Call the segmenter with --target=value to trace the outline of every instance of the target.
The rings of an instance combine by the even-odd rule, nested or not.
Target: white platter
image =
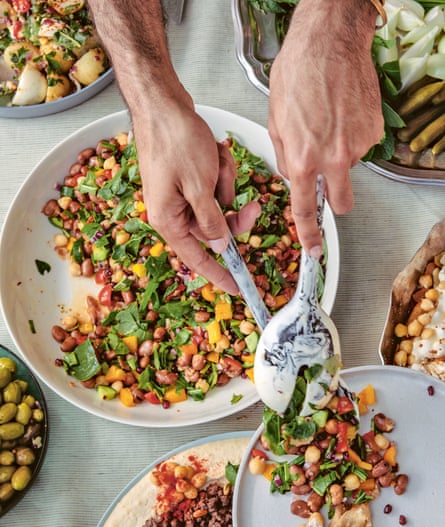
[[[145,468],[123,488],[110,505],[103,515],[97,526],[98,527],[122,527],[121,511],[117,510],[119,505],[123,505],[132,504],[129,513],[125,515],[125,521],[131,520],[133,527],[139,527],[143,525],[142,520],[144,510],[148,511],[145,517],[146,519],[154,504],[149,496],[147,488],[153,486],[147,477],[149,473],[161,463],[168,460],[174,456],[207,445],[211,451],[215,442],[221,442],[245,439],[244,446],[252,435],[254,431],[241,431],[239,432],[231,432],[214,435],[190,442],[169,452],[152,463]],[[240,454],[236,453],[235,456]]]
[[[95,145],[100,140],[131,129],[129,113],[122,111],[100,119],[72,134],[48,153],[25,180],[11,205],[0,236],[0,304],[6,324],[17,348],[38,376],[59,395],[76,406],[98,416],[114,421],[138,426],[167,427],[190,425],[220,418],[241,411],[259,400],[254,384],[245,379],[234,379],[224,388],[213,390],[203,402],[189,401],[174,405],[167,411],[156,405],[142,404],[132,408],[125,407],[116,400],[103,402],[93,390],[85,389],[74,379],[67,376],[63,368],[56,368],[53,361],[61,355],[57,344],[51,337],[51,327],[61,321],[61,306],[72,306],[81,291],[98,293],[98,289],[93,280],[72,278],[67,263],[59,258],[53,248],[52,239],[56,231],[40,211],[48,199],[56,197],[54,185],[61,181],[81,150]],[[267,130],[263,127],[244,118],[216,108],[198,106],[197,110],[209,125],[218,140],[224,139],[229,131],[243,144],[266,161],[270,168],[275,168],[274,152]],[[338,237],[332,210],[326,207],[324,224],[328,250],[328,262],[322,306],[329,313],[332,309],[336,295],[339,273],[339,254]],[[51,273],[39,274],[35,263],[36,259],[46,262],[51,266]],[[233,394],[243,396],[238,403],[232,404]],[[36,332],[31,333],[29,321],[33,322]]]
[[[366,366],[345,370],[343,376],[352,390],[357,392],[369,383],[376,389],[377,403],[367,415],[362,417],[364,431],[369,430],[369,420],[374,413],[382,412],[395,421],[395,429],[387,436],[397,443],[399,471],[409,475],[408,489],[404,495],[398,497],[391,488],[384,489],[379,497],[370,504],[374,525],[381,527],[391,527],[399,525],[399,516],[404,514],[410,526],[431,526],[441,523],[445,509],[440,497],[445,486],[445,424],[442,417],[445,406],[445,384],[422,373],[395,366]],[[295,527],[301,519],[290,513],[291,495],[270,495],[268,482],[265,478],[250,474],[247,466],[251,449],[257,445],[262,431],[262,425],[253,436],[240,467],[235,487],[233,521],[233,527],[252,525],[259,527],[269,527],[274,524],[283,527]],[[392,504],[392,512],[386,515],[383,510],[386,504]],[[434,396],[428,393],[428,386],[434,386]]]

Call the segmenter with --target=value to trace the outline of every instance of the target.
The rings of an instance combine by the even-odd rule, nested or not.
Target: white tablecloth
[[[125,426],[95,417],[71,405],[45,387],[49,407],[50,437],[48,453],[40,474],[32,489],[17,507],[0,519],[1,527],[95,527],[109,504],[124,486],[147,465],[168,451],[191,440],[226,431],[253,430],[260,424],[262,408],[260,404],[240,413],[218,421],[183,429],[148,429]],[[341,269],[337,297],[332,316],[339,330],[342,344],[344,365],[348,367],[379,363],[378,345],[386,314],[391,282],[400,269],[407,263],[434,223],[445,218],[445,188],[408,185],[385,179],[361,165],[352,170],[356,204],[351,215],[336,218],[341,248]],[[188,0],[183,24],[169,26],[169,41],[174,63],[182,81],[197,103],[223,108],[266,126],[268,99],[246,80],[235,58],[232,17],[228,0]],[[40,159],[55,145],[72,132],[96,119],[126,107],[114,82],[94,98],[77,107],[56,115],[31,119],[0,119],[0,226],[4,220],[9,205],[25,178]],[[0,324],[0,343],[15,349],[2,318]]]

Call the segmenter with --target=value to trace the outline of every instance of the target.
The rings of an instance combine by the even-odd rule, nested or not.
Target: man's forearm
[[[89,0],[88,3],[94,19],[96,29],[105,47],[112,62],[120,88],[130,108],[137,108],[140,103],[140,96],[155,97],[157,93],[173,90],[179,82],[174,71],[169,55],[165,30],[163,12],[160,0],[128,0],[124,2],[120,0]]]

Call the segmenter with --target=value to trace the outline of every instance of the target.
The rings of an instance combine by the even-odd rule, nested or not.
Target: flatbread
[[[200,464],[207,473],[207,484],[214,482],[225,482],[225,468],[228,462],[238,466],[249,442],[250,437],[241,437],[214,441],[196,446],[167,458],[162,461],[172,461],[182,465],[191,464],[191,459],[198,459]],[[151,480],[151,470],[133,486],[117,504],[105,522],[104,527],[143,527],[146,520],[152,518],[157,496],[159,489]]]

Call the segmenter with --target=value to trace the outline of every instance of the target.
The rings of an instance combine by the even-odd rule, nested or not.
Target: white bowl
[[[55,231],[41,211],[43,205],[50,199],[56,197],[54,185],[62,180],[82,149],[96,145],[99,140],[130,130],[131,122],[128,112],[122,111],[100,119],[72,134],[47,154],[26,179],[10,207],[0,238],[0,302],[6,324],[17,347],[36,374],[54,391],[73,404],[98,416],[119,422],[141,426],[161,427],[189,425],[223,417],[244,409],[259,400],[254,384],[244,378],[233,379],[226,387],[213,390],[203,402],[189,401],[174,405],[168,411],[156,405],[141,404],[131,408],[124,407],[119,401],[101,401],[94,390],[85,389],[74,379],[67,376],[63,368],[56,367],[54,362],[60,355],[59,345],[51,337],[51,326],[61,323],[61,306],[73,306],[80,293],[88,290],[98,293],[94,280],[71,278],[68,264],[57,256],[52,241]],[[270,168],[276,169],[274,151],[267,130],[263,127],[237,115],[215,108],[198,106],[197,110],[209,125],[218,140],[224,139],[230,131],[245,146],[264,159]],[[327,312],[331,311],[336,295],[339,272],[339,255],[338,238],[332,211],[326,206],[325,219],[325,234],[327,239],[328,257],[325,291],[322,304]],[[40,275],[34,260],[40,260],[50,264],[51,272]],[[232,404],[233,394],[243,395],[238,403]],[[34,324],[35,333],[29,327]]]

